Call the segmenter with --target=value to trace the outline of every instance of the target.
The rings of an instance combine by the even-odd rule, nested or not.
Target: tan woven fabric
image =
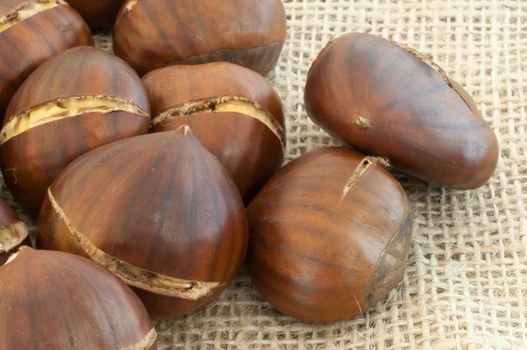
[[[498,134],[502,149],[498,171],[488,185],[476,191],[453,191],[402,178],[415,209],[415,229],[411,258],[402,283],[385,301],[359,319],[322,326],[303,324],[273,311],[252,286],[248,274],[244,270],[221,298],[206,308],[184,318],[159,324],[162,349],[428,349],[440,350],[461,349],[527,349],[527,63],[527,2],[520,0],[397,0],[285,0],[289,23],[289,38],[272,81],[282,96],[287,113],[288,137],[287,159],[291,160],[307,152],[336,142],[310,122],[303,105],[303,92],[307,71],[314,57],[327,41],[341,33],[352,31],[372,32],[411,46],[431,56],[474,96],[484,117]],[[109,38],[103,34],[97,37],[100,46],[109,47]]]

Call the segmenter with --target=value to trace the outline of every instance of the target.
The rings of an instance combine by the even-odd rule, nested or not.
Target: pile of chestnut
[[[496,136],[482,119],[472,98],[438,66],[413,50],[369,34],[353,33],[336,38],[323,49],[309,71],[305,93],[306,107],[312,119],[350,147],[330,147],[311,152],[281,168],[286,142],[284,115],[280,98],[264,77],[276,66],[286,37],[286,17],[281,0],[108,0],[104,1],[0,0],[0,110],[4,117],[0,137],[0,160],[5,183],[16,202],[37,220],[36,250],[31,248],[27,228],[10,206],[0,202],[0,349],[148,349],[157,347],[157,335],[151,321],[183,316],[216,299],[246,260],[256,287],[277,310],[307,322],[324,323],[353,318],[384,299],[401,280],[410,249],[412,226],[411,206],[403,188],[388,170],[393,168],[429,182],[460,189],[474,189],[486,183],[496,167],[499,152]],[[113,26],[114,55],[94,47],[89,26],[96,28]]]

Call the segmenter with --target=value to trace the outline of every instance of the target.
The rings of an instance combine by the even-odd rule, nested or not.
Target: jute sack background
[[[402,282],[385,301],[358,319],[330,325],[315,326],[301,323],[275,312],[256,292],[245,269],[222,297],[206,308],[184,318],[159,324],[162,349],[497,349],[527,349],[527,63],[527,2],[520,0],[439,0],[371,1],[333,0],[284,0],[289,22],[288,37],[281,60],[271,79],[283,99],[287,115],[288,136],[287,161],[292,160],[311,150],[338,143],[308,120],[303,103],[303,92],[306,74],[313,59],[327,41],[342,33],[352,31],[371,32],[411,46],[430,56],[473,95],[485,119],[497,133],[501,146],[501,156],[497,172],[488,185],[476,191],[456,191],[433,186],[400,176],[413,204],[415,224],[411,257]],[[110,49],[111,43],[107,34],[97,35],[98,45]]]

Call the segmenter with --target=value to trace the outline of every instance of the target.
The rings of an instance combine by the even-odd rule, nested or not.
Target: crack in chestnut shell
[[[185,124],[190,126],[194,134],[207,149],[218,158],[228,171],[235,182],[247,204],[257,192],[281,165],[283,161],[283,147],[286,141],[282,103],[277,93],[263,77],[247,68],[224,62],[215,62],[207,64],[192,66],[171,66],[156,70],[142,78],[152,104],[153,120],[152,132],[174,130]],[[265,114],[267,120],[262,120],[261,116],[255,116],[247,114],[252,107]],[[222,110],[221,106],[230,102],[238,105],[233,108]],[[243,102],[248,107],[244,111]]]
[[[93,45],[93,40],[89,28],[76,11],[67,4],[63,4],[38,13],[17,23],[0,33],[0,47],[12,49],[0,51],[0,116],[2,115],[10,100],[18,88],[30,74],[34,70],[45,61],[57,54],[69,48],[86,45]],[[0,0],[0,16],[4,16],[28,1],[24,0]],[[22,43],[31,43],[31,45],[26,45]]]
[[[157,336],[144,307],[137,296],[125,285],[103,268],[87,259],[66,253],[49,251],[37,251],[30,248],[23,248],[8,263],[0,268],[0,328],[0,349],[33,349],[37,348],[56,349],[125,349],[144,350],[157,348],[156,340]]]
[[[78,11],[91,28],[102,29],[111,28],[124,1],[125,0],[66,0],[70,5]]]
[[[19,218],[15,211],[4,201],[0,199],[0,266],[6,262],[10,255],[14,253],[21,245],[30,245],[30,239],[27,227]]]
[[[216,61],[226,61],[245,66],[264,75],[268,74],[275,66],[279,58],[286,37],[286,16],[282,2],[277,0],[142,0],[140,1],[127,1],[118,16],[113,35],[115,53],[126,61],[141,74],[167,65],[178,64],[198,64]]]
[[[383,39],[367,34],[353,33],[339,37],[328,44],[321,52],[311,68],[308,76],[305,93],[306,107],[311,118],[329,132],[361,152],[387,158],[396,168],[425,181],[461,189],[472,189],[484,185],[495,170],[499,154],[499,148],[496,136],[481,117],[473,100],[461,86],[447,76],[443,70],[423,55]]]
[[[341,147],[330,147],[310,153],[286,165],[269,181],[251,203],[248,209],[251,237],[248,261],[254,284],[266,300],[279,311],[304,321],[319,323],[327,323],[352,318],[366,312],[368,308],[383,300],[402,278],[408,257],[412,226],[411,211],[407,196],[401,186],[380,164],[352,150]]]
[[[90,242],[71,222],[60,206],[56,201],[50,190],[48,190],[48,199],[55,213],[66,227],[71,239],[73,239],[82,250],[83,254],[103,266],[119,278],[128,285],[146,289],[150,291],[168,296],[191,300],[198,300],[209,295],[214,288],[221,287],[221,283],[179,279],[146,270],[128,263],[122,260],[105,253]]]
[[[152,317],[158,319],[173,318],[192,311],[218,296],[234,276],[245,257],[248,237],[245,211],[239,193],[223,167],[191,134],[187,126],[178,131],[164,132],[121,140],[99,148],[82,156],[68,166],[49,188],[69,223],[94,246],[106,254],[145,271],[145,275],[140,276],[143,285],[158,274],[181,280],[212,282],[219,283],[207,295],[196,300],[189,300],[172,296],[170,280],[162,291],[158,288],[136,288]],[[68,227],[46,197],[37,224],[37,240],[39,247],[70,252],[86,256],[86,251],[74,240]]]
[[[118,58],[102,50],[91,47],[79,47],[65,51],[49,60],[34,71],[22,85],[10,102],[4,122],[4,129],[9,126],[12,119],[39,106],[76,100],[106,96],[110,99],[117,99],[123,103],[131,103],[138,113],[133,113],[128,110],[111,111],[102,113],[92,110],[74,117],[61,119],[31,128],[8,140],[0,146],[0,155],[3,175],[7,186],[17,202],[31,214],[37,215],[47,189],[54,179],[67,164],[88,151],[100,146],[117,140],[147,133],[150,122],[150,106],[146,92],[136,72]]]

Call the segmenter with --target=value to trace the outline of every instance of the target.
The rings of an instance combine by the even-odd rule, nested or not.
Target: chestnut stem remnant
[[[369,119],[365,117],[361,116],[359,116],[353,121],[353,125],[354,124],[360,128],[365,129],[371,128],[372,126],[372,125]]]
[[[152,328],[149,333],[145,336],[145,338],[138,343],[121,349],[122,350],[147,350],[151,348],[155,343],[157,339],[157,333],[155,329],[156,328]]]
[[[0,134],[0,145],[14,137],[33,128],[62,119],[74,117],[89,113],[98,113],[107,114],[119,111],[127,112],[149,118],[149,113],[132,101],[128,101],[117,97],[103,96],[74,96],[76,97],[61,98],[54,101],[33,107],[16,115],[5,124]]]
[[[67,4],[61,0],[41,0],[39,1],[32,1],[26,2],[6,14],[0,18],[0,33],[10,28],[16,24],[37,14],[61,5]]]
[[[272,116],[256,102],[245,97],[233,96],[224,96],[215,98],[192,101],[183,104],[169,109],[161,113],[152,120],[152,126],[155,126],[173,118],[184,116],[191,116],[195,114],[208,113],[218,113],[227,112],[240,113],[255,119],[261,122],[268,127],[279,140],[284,148],[286,142],[282,128]]]
[[[123,261],[104,252],[91,243],[85,236],[74,227],[48,188],[48,198],[53,208],[58,216],[66,226],[73,239],[90,258],[106,268],[127,284],[153,292],[189,300],[197,300],[206,296],[215,288],[222,286],[222,283],[185,280],[176,278],[146,270]]]

